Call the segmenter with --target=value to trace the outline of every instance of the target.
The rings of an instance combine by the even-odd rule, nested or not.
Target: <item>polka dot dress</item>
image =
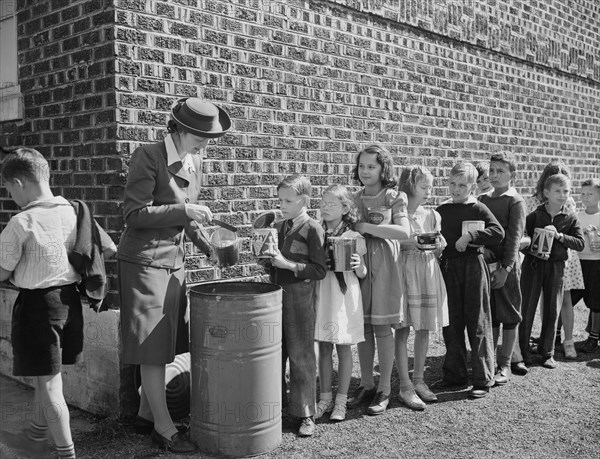
[[[565,262],[564,277],[564,291],[575,289],[584,289],[583,276],[582,272],[581,265],[579,258],[574,250],[568,249],[568,258]]]

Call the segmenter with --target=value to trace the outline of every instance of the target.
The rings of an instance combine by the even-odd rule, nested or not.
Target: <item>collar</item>
[[[498,197],[502,196],[506,196],[513,197],[517,195],[517,191],[516,188],[512,187],[509,187],[505,192],[498,196]],[[484,194],[485,196],[492,197],[494,190],[492,190]]]
[[[309,218],[309,216],[305,209],[298,216],[292,219],[292,229],[294,229],[300,226],[306,222]]]
[[[170,134],[165,137],[165,145],[167,152],[167,165],[170,166],[177,162],[181,162],[183,166],[184,170],[191,172],[196,172],[195,166],[190,155],[186,154],[184,158],[180,158],[173,140]]]
[[[471,195],[472,196],[469,196],[465,202],[459,203],[462,204],[473,204],[478,202],[476,198],[475,197]],[[450,198],[445,201],[444,201],[439,205],[454,204],[459,204],[453,202],[452,198]]]
[[[35,207],[40,207],[49,208],[64,205],[71,205],[64,197],[60,196],[55,196],[49,199],[43,200],[32,201],[23,207],[22,206],[22,210],[26,210]]]

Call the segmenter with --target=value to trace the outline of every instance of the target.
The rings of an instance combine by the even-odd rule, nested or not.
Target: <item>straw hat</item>
[[[231,120],[228,114],[222,109],[211,103],[198,98],[181,98],[173,107],[171,113],[172,118],[175,123],[184,130],[194,135],[206,138],[217,138],[222,136],[231,128]]]

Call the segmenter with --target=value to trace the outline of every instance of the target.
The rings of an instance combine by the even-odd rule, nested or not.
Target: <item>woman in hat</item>
[[[140,365],[142,391],[136,426],[138,432],[150,433],[153,444],[175,453],[192,453],[198,448],[186,435],[175,427],[167,408],[165,385],[165,366],[174,360],[176,354],[188,352],[189,332],[185,319],[187,304],[184,266],[185,240],[191,241],[205,253],[209,253],[210,247],[201,225],[212,220],[212,213],[208,207],[197,204],[201,181],[201,154],[211,138],[222,137],[231,126],[230,118],[225,111],[211,103],[195,98],[186,98],[178,101],[173,107],[167,129],[169,133],[162,142],[140,146],[134,151],[129,164],[129,172],[124,195],[124,216],[126,227],[121,238],[117,254],[121,312],[122,363]]]

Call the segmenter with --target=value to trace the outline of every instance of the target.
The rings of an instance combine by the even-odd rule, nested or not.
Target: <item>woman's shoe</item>
[[[190,440],[185,434],[178,432],[168,439],[159,434],[154,428],[150,436],[152,444],[162,449],[173,453],[186,454],[190,454],[196,452],[198,449],[195,443]]]
[[[399,398],[402,403],[409,408],[415,411],[422,411],[426,408],[426,404],[419,398],[414,390],[409,389],[407,390],[399,392]]]

